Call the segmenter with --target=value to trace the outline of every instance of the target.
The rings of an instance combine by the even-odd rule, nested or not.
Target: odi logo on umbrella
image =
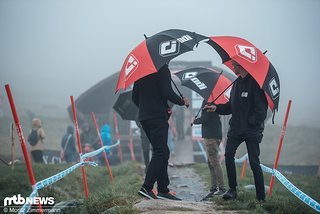
[[[131,54],[128,59],[125,69],[125,75],[127,79],[133,71],[134,72],[137,69],[139,62],[136,57],[132,54]]]
[[[191,36],[187,35],[183,35],[182,37],[172,40],[167,41],[160,43],[159,48],[159,55],[163,57],[172,56],[170,55],[175,55],[179,54],[180,50],[180,43],[183,43],[193,39]]]
[[[199,80],[196,76],[198,73],[199,72],[186,72],[188,73],[184,73],[182,77],[183,82],[184,81],[189,80],[193,82],[200,90],[206,89],[207,87],[205,83]]]
[[[255,63],[257,60],[257,52],[255,48],[253,47],[241,45],[236,45],[235,47],[237,55],[246,60],[252,63]]]

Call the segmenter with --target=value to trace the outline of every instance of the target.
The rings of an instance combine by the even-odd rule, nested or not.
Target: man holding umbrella
[[[263,89],[261,89],[255,79],[239,64],[235,61],[231,60],[235,73],[239,76],[232,88],[229,102],[225,104],[213,105],[204,106],[220,114],[225,115],[232,114],[232,117],[229,122],[230,126],[228,133],[228,137],[226,146],[225,157],[229,186],[230,188],[223,196],[224,200],[234,199],[237,197],[237,193],[236,189],[237,185],[236,176],[236,171],[234,159],[236,151],[240,144],[245,141],[248,153],[250,164],[254,177],[256,192],[256,197],[259,202],[263,203],[265,199],[264,179],[259,160],[260,151],[259,144],[263,137],[264,125],[264,121],[267,115],[268,103]]]
[[[158,72],[151,74],[140,79],[134,83],[132,98],[134,102],[139,108],[139,117],[142,127],[150,141],[152,146],[152,157],[148,167],[143,185],[138,193],[144,197],[151,199],[164,198],[174,200],[181,200],[170,193],[168,188],[169,180],[167,169],[168,165],[168,160],[170,156],[167,143],[168,133],[168,122],[171,112],[167,102],[169,101],[175,104],[189,106],[189,100],[186,98],[178,96],[173,90],[171,86],[171,75],[167,64],[166,64],[160,68]],[[152,191],[155,182],[157,182],[158,195],[156,197]]]

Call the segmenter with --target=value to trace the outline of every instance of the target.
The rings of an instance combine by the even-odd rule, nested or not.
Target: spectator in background
[[[91,151],[92,149],[93,143],[94,145],[94,140],[95,140],[91,132],[91,129],[89,123],[85,122],[82,127],[82,131],[80,136],[82,149],[83,153],[87,153]]]
[[[60,154],[61,159],[66,161],[68,163],[72,163],[76,161],[76,156],[77,154],[75,142],[74,129],[72,126],[68,126],[67,128],[67,132],[65,134],[62,138],[61,145],[62,150],[61,151],[61,156]]]
[[[168,146],[170,153],[170,157],[172,162],[172,158],[176,157],[175,156],[175,141],[177,134],[177,133],[174,123],[172,119],[172,117],[170,117],[168,121],[169,126],[168,131],[168,141],[167,139]]]
[[[108,123],[106,123],[101,127],[100,131],[100,135],[102,140],[103,146],[108,146],[112,145],[112,140],[111,131],[110,127]],[[100,164],[103,165],[105,164],[104,156],[103,153],[100,153],[98,157]],[[105,151],[108,157],[108,161],[109,160],[111,159],[109,158],[112,154],[112,151],[109,149],[105,149]],[[94,149],[99,149],[101,147],[100,144],[99,139],[98,140],[95,144]],[[110,163],[112,162],[110,161],[109,161]]]
[[[42,123],[40,119],[36,118],[35,117],[32,121],[32,129],[29,134],[28,139],[29,142],[31,147],[31,155],[33,159],[34,162],[39,163],[43,163],[43,155],[44,145],[45,133],[43,128],[42,127]]]

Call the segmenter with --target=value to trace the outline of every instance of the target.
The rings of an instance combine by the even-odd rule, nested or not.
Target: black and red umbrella
[[[195,67],[176,72],[175,74],[180,80],[182,85],[189,88],[197,93],[201,96],[208,102],[213,102],[216,104],[223,104],[229,101],[229,97],[232,83],[238,77],[235,75],[222,70],[218,71],[218,70],[212,68],[200,67]]]
[[[146,39],[142,42],[134,49],[130,53],[126,58],[123,64],[116,87],[116,92],[120,89],[124,89],[139,79],[143,77],[156,72],[164,65],[174,58],[182,54],[192,50],[202,41],[207,40],[209,38],[196,33],[188,31],[176,29],[172,29],[170,30],[162,31]]]
[[[120,115],[123,120],[136,120],[138,115],[138,109],[137,107],[132,100],[132,89],[130,90],[128,90],[120,94],[119,95],[113,107],[116,112]]]
[[[265,92],[269,107],[273,110],[277,110],[278,108],[280,92],[280,83],[278,75],[275,69],[271,63],[265,55],[257,48],[251,43],[244,39],[236,37],[228,36],[213,36],[206,42],[210,45],[216,50],[222,59],[222,62],[232,70],[235,71],[231,63],[231,59],[235,61],[239,64],[246,70],[247,70]]]

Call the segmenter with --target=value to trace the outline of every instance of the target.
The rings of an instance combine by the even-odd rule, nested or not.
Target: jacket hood
[[[67,133],[69,134],[73,134],[74,133],[74,129],[73,126],[68,126],[67,129]]]
[[[111,132],[110,126],[108,124],[104,124],[102,128],[101,127],[101,132]]]
[[[42,123],[40,119],[36,118],[35,117],[32,121],[32,127],[35,128],[40,128],[42,125]]]

